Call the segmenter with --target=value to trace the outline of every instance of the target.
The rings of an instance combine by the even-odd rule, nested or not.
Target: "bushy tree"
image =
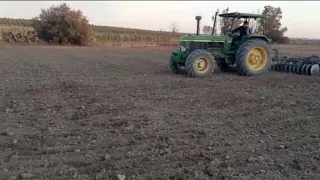
[[[91,37],[91,31],[90,26],[87,19],[80,10],[74,10],[69,7],[65,2],[61,4],[56,6],[52,6],[47,9],[42,9],[40,15],[33,19],[33,27],[37,33],[40,39],[45,40],[43,41],[61,44],[84,45],[89,44]]]
[[[204,25],[202,31],[204,34],[211,34],[213,30],[214,29],[210,26],[206,25]]]
[[[289,38],[283,35],[288,30],[287,27],[281,27],[282,11],[280,7],[275,7],[268,5],[269,6],[264,6],[264,10],[263,10],[262,14],[265,15],[265,18],[260,20],[259,25],[259,31],[263,31],[264,28],[264,31],[265,35],[269,37],[275,43],[289,43]]]

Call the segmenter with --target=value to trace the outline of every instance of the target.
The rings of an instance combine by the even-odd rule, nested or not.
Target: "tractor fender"
[[[260,36],[258,37],[252,36],[251,39],[260,39],[268,43],[271,43],[271,39],[270,39],[265,36]]]
[[[240,42],[239,45],[240,46],[245,42],[248,40],[253,39],[258,39],[263,41],[269,44],[271,43],[271,39],[270,39],[265,36],[257,36],[254,35],[250,36],[244,36]]]

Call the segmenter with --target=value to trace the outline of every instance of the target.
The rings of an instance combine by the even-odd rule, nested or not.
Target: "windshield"
[[[188,47],[186,46],[190,45],[185,41],[181,41],[180,44],[180,48],[179,46],[180,51],[185,51]]]

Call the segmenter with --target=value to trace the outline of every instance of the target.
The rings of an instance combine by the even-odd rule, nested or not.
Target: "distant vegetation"
[[[0,40],[11,42],[27,42],[41,40],[46,42],[64,44],[85,45],[89,43],[129,44],[132,43],[155,44],[177,44],[180,36],[187,33],[179,33],[179,26],[174,22],[168,26],[172,32],[166,31],[156,31],[139,29],[105,26],[93,25],[89,23],[85,15],[79,10],[72,10],[65,2],[57,6],[52,6],[47,9],[42,9],[40,15],[32,19],[20,19],[0,18],[0,30],[2,27],[2,32],[0,36]],[[290,39],[284,35],[288,28],[286,27],[281,27],[282,12],[280,7],[265,6],[262,12],[266,17],[264,21],[260,20],[250,22],[250,26],[256,34],[262,32],[263,23],[265,27],[264,31],[267,36],[272,39],[274,43],[290,43]],[[223,35],[231,26],[231,21],[227,18],[220,18],[218,22],[220,25],[220,31]],[[204,25],[202,29],[204,34],[210,34],[212,30],[212,26]],[[237,19],[234,24],[234,28],[243,22]],[[307,41],[300,44],[317,43],[319,41]],[[291,43],[299,44],[300,40],[293,40]],[[229,12],[228,8],[222,11],[224,13]]]
[[[146,36],[147,35],[154,35],[167,36],[168,34],[172,34],[171,32],[167,31],[158,31],[139,29],[129,28],[119,27],[105,26],[89,24],[94,32],[100,34],[106,34],[104,33],[110,34],[114,33],[115,34],[137,34]],[[32,19],[22,19],[4,18],[0,18],[0,25],[18,26],[25,27],[32,27],[33,21]],[[177,33],[177,35],[179,34],[183,34],[181,33]]]
[[[2,25],[6,29],[1,32],[2,40],[10,42],[29,42],[30,40],[28,34],[34,34],[32,28],[42,41],[53,43],[66,44],[83,45],[94,42],[98,42],[115,44],[132,43],[155,44],[175,42],[176,44],[178,39],[182,34],[177,32],[156,31],[106,26],[101,26],[89,24],[86,18],[80,10],[72,10],[65,2],[57,6],[52,6],[47,9],[42,9],[40,15],[33,19],[20,19],[0,18],[0,29]],[[20,32],[17,27],[27,28]],[[13,27],[13,31],[10,27]]]
[[[93,32],[92,36],[96,41],[101,42],[110,42],[114,43],[129,42],[149,42],[147,43],[156,42],[163,43],[173,41],[177,41],[180,36],[185,33],[174,33],[166,31],[157,31],[138,29],[118,27],[106,26],[95,25],[89,24]],[[4,18],[0,18],[0,29],[12,30],[14,28],[16,32],[16,27],[32,28],[33,20],[29,19],[18,19]]]

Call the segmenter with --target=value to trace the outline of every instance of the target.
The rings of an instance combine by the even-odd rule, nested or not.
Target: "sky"
[[[237,11],[242,12],[255,13],[262,10],[265,5],[280,7],[283,12],[282,27],[286,26],[288,30],[285,35],[294,38],[320,38],[320,19],[314,17],[320,17],[320,1],[127,1],[71,1],[67,2],[72,8],[82,10],[92,24],[143,29],[158,30],[169,30],[169,25],[173,22],[177,23],[181,32],[192,33],[196,32],[196,26],[195,15],[202,15],[201,25],[212,25],[211,18],[218,8],[220,12],[227,7],[229,7],[229,12]],[[0,1],[0,17],[17,18],[31,18],[39,15],[41,9],[60,4],[62,1]]]

